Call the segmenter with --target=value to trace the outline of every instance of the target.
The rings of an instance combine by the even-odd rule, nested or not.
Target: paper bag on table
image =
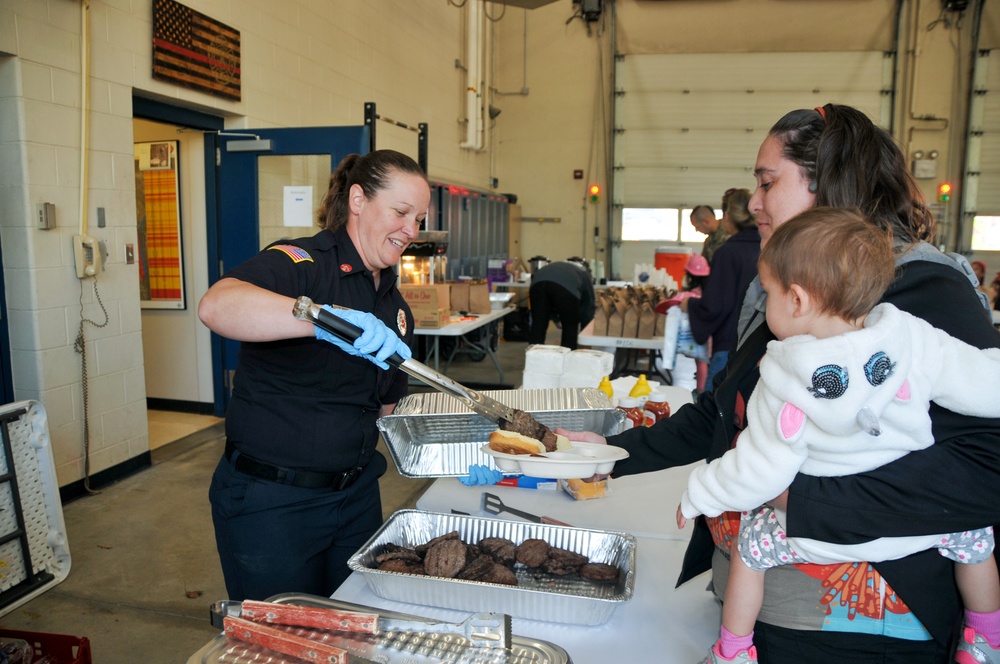
[[[629,308],[627,303],[623,300],[615,300],[609,314],[608,321],[608,327],[607,336],[612,337],[622,337],[622,335],[625,313]]]
[[[469,285],[468,298],[469,296],[468,310],[470,313],[481,314],[490,313],[492,308],[490,297],[489,285],[485,283],[474,283]]]
[[[469,283],[466,281],[460,281],[456,282],[449,282],[449,294],[452,311],[463,312],[469,312]]]
[[[657,319],[662,317],[657,314],[648,300],[642,302],[639,316],[637,338],[642,339],[652,339],[654,335]]]
[[[620,336],[624,338],[636,338],[638,333],[640,313],[640,308],[636,299],[632,299],[628,304],[623,315],[623,328]]]
[[[592,334],[595,336],[607,336],[610,312],[613,308],[613,304],[610,297],[600,294],[596,297],[595,315],[592,324]]]

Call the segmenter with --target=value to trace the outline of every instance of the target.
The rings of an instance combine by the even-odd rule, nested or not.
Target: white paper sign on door
[[[313,186],[286,186],[282,189],[284,193],[283,212],[283,225],[287,227],[308,227],[312,225],[312,208]]]

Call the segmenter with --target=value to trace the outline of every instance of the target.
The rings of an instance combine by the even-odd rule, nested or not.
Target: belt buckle
[[[336,487],[337,492],[338,491],[344,490],[353,484],[361,473],[363,469],[360,467],[356,467],[352,469],[344,472]]]

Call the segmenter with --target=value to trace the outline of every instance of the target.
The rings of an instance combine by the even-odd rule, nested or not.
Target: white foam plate
[[[544,456],[516,455],[498,452],[485,445],[480,448],[483,453],[493,457],[495,463],[500,470],[509,473],[520,473],[531,476],[559,479],[587,478],[595,474],[609,474],[618,460],[628,458],[629,453],[623,448],[603,444],[574,442],[569,449],[548,453]]]

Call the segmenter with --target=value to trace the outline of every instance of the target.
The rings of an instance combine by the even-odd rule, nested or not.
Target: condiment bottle
[[[669,417],[671,413],[669,404],[665,395],[660,392],[654,391],[649,394],[645,403],[643,412],[644,416],[643,421],[644,426],[649,427],[658,421]]]
[[[645,374],[640,374],[637,381],[629,393],[629,397],[643,397],[648,395],[653,391],[647,380]]]
[[[604,376],[599,384],[598,389],[606,394],[609,398],[609,399],[613,397],[613,388],[608,376]]]
[[[624,424],[625,429],[629,429],[642,426],[643,420],[643,412],[639,405],[639,399],[632,397],[622,397],[619,402],[617,408],[624,411],[626,415],[626,419]]]

